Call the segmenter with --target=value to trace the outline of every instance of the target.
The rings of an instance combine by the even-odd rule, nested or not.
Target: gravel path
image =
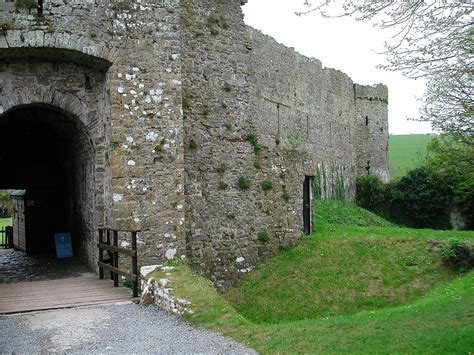
[[[116,304],[47,311],[4,316],[0,316],[0,353],[44,353],[59,352],[92,353],[197,353],[252,353],[256,353],[245,346],[213,332],[195,328],[179,319],[160,310],[155,305],[143,308],[133,304]]]

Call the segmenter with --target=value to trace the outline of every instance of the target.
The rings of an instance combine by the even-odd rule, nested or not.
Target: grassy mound
[[[335,225],[358,226],[374,226],[385,227],[394,226],[392,223],[375,214],[352,203],[348,203],[343,201],[327,200],[316,200],[315,219],[318,226],[331,226]]]
[[[425,236],[418,232],[416,237],[407,235],[406,230],[393,228],[386,230],[382,228],[369,230],[365,229],[345,229],[341,228],[321,234],[317,233],[303,240],[296,246],[272,258],[241,280],[223,296],[246,317],[257,323],[275,323],[338,315],[347,315],[366,310],[373,310],[405,304],[421,297],[433,288],[458,276],[441,265],[440,246],[453,234],[441,233],[425,230]]]
[[[295,247],[280,253],[250,273],[223,295],[245,317],[257,323],[277,323],[339,315],[348,315],[362,311],[379,309],[401,305],[418,299],[434,288],[458,276],[441,264],[441,246],[447,243],[449,238],[462,238],[473,241],[474,233],[467,233],[397,228],[382,218],[353,204],[337,201],[316,201],[317,232],[299,242]]]
[[[364,354],[369,353],[467,353],[472,350],[474,342],[474,272],[453,281],[444,284],[421,299],[408,305],[374,311],[362,312],[354,315],[329,317],[274,324],[255,324],[241,315],[214,289],[209,281],[193,272],[185,265],[179,265],[167,278],[172,280],[171,285],[175,296],[191,301],[194,314],[185,317],[194,324],[218,331],[252,347],[261,353],[336,353],[347,352]],[[158,279],[166,275],[155,274]]]

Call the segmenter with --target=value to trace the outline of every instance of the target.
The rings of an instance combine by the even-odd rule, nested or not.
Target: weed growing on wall
[[[303,142],[299,137],[289,137],[287,142],[289,147],[292,149],[295,149],[299,147]]]
[[[246,139],[254,148],[255,153],[259,152],[261,148],[260,144],[259,146],[257,135],[254,133],[249,133],[246,138]]]
[[[232,88],[230,84],[226,82],[223,87],[223,89],[225,92],[229,92],[233,89]]]
[[[250,188],[251,184],[249,179],[243,176],[241,176],[238,183],[240,188],[244,190],[246,190]]]
[[[189,148],[192,150],[196,150],[198,146],[197,147],[197,143],[193,140],[195,139],[191,139],[190,143],[189,144]]]
[[[226,165],[225,164],[221,164],[221,165],[217,167],[216,171],[220,174],[224,174],[227,169]]]
[[[221,180],[220,179],[219,184],[218,186],[220,190],[224,190],[227,189],[228,185],[225,181]]]
[[[322,182],[321,169],[318,167],[316,170],[315,175],[312,182],[312,186],[313,198],[317,200],[322,198],[322,191],[321,186]]]
[[[270,180],[264,180],[261,184],[262,190],[265,191],[271,190],[273,187],[273,182]]]
[[[316,169],[312,184],[313,199],[334,199],[343,201],[346,200],[346,193],[344,175],[344,171],[342,167],[335,164],[327,165],[321,163]]]
[[[37,7],[37,1],[35,0],[16,0],[15,3],[15,7],[17,10],[21,9],[25,9],[29,10],[34,9]]]

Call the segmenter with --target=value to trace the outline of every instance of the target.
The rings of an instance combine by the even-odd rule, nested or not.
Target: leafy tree
[[[374,175],[366,175],[357,177],[356,182],[356,204],[361,207],[378,214],[382,214],[384,210],[385,199],[384,190],[385,189],[384,184],[381,179]]]
[[[427,148],[426,165],[431,169],[439,174],[443,177],[444,183],[452,187],[454,203],[463,216],[466,222],[466,228],[470,229],[474,229],[474,145],[461,144],[454,140],[443,137],[432,139]]]
[[[444,177],[428,167],[424,166],[411,170],[403,177],[395,183],[390,185],[386,198],[386,209],[385,213],[393,222],[417,228],[451,229],[450,217],[450,213],[452,205],[452,189],[450,184],[446,184]]]
[[[433,128],[462,140],[472,145],[474,134],[474,25],[473,15],[474,3],[470,1],[455,0],[449,1],[427,0],[397,0],[375,1],[370,0],[346,1],[339,5],[328,0],[304,0],[305,10],[296,14],[307,14],[317,10],[324,16],[330,17],[353,16],[358,20],[372,20],[377,28],[396,30],[391,40],[385,43],[388,64],[380,66],[384,69],[401,72],[409,78],[425,77],[428,81],[420,120],[431,122]]]

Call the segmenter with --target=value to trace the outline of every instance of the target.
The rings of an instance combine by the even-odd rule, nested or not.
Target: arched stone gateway
[[[140,265],[158,264],[166,259],[187,257],[195,268],[209,276],[219,288],[229,287],[238,276],[250,271],[257,263],[312,231],[311,197],[355,199],[355,178],[369,170],[384,179],[388,178],[387,144],[388,140],[387,114],[388,92],[383,85],[368,87],[355,84],[345,73],[324,67],[318,60],[303,56],[244,24],[241,10],[242,0],[149,0],[43,1],[42,15],[37,16],[30,10],[0,0],[0,117],[9,130],[21,130],[18,121],[29,127],[36,122],[51,135],[45,144],[55,150],[54,142],[64,141],[68,148],[63,155],[55,155],[53,161],[65,162],[64,154],[71,157],[72,172],[88,173],[80,182],[65,178],[74,189],[64,190],[77,204],[73,212],[82,235],[93,235],[99,223],[120,229],[139,229],[138,248]],[[87,236],[81,239],[87,245],[82,248],[92,267],[94,257]]]
[[[26,204],[25,209],[27,252],[33,254],[55,254],[53,234],[67,232],[71,233],[74,255],[80,255],[93,269],[95,262],[94,243],[98,222],[95,212],[97,204],[95,157],[96,150],[86,128],[78,119],[52,106],[35,104],[13,108],[0,116],[1,147],[0,154],[0,163],[2,171],[0,175],[0,189],[26,189]]]
[[[53,233],[66,232],[71,233],[75,255],[80,255],[92,270],[96,269],[96,249],[98,225],[108,225],[106,206],[106,197],[111,185],[108,138],[110,134],[110,109],[106,89],[106,66],[101,66],[97,69],[89,64],[102,60],[90,58],[83,53],[72,53],[67,50],[23,49],[20,56],[16,50],[0,51],[2,58],[0,65],[0,134],[1,138],[0,163],[0,189],[27,189],[26,198],[30,205],[27,236],[30,241],[28,249],[30,253],[41,253],[54,251]]]

